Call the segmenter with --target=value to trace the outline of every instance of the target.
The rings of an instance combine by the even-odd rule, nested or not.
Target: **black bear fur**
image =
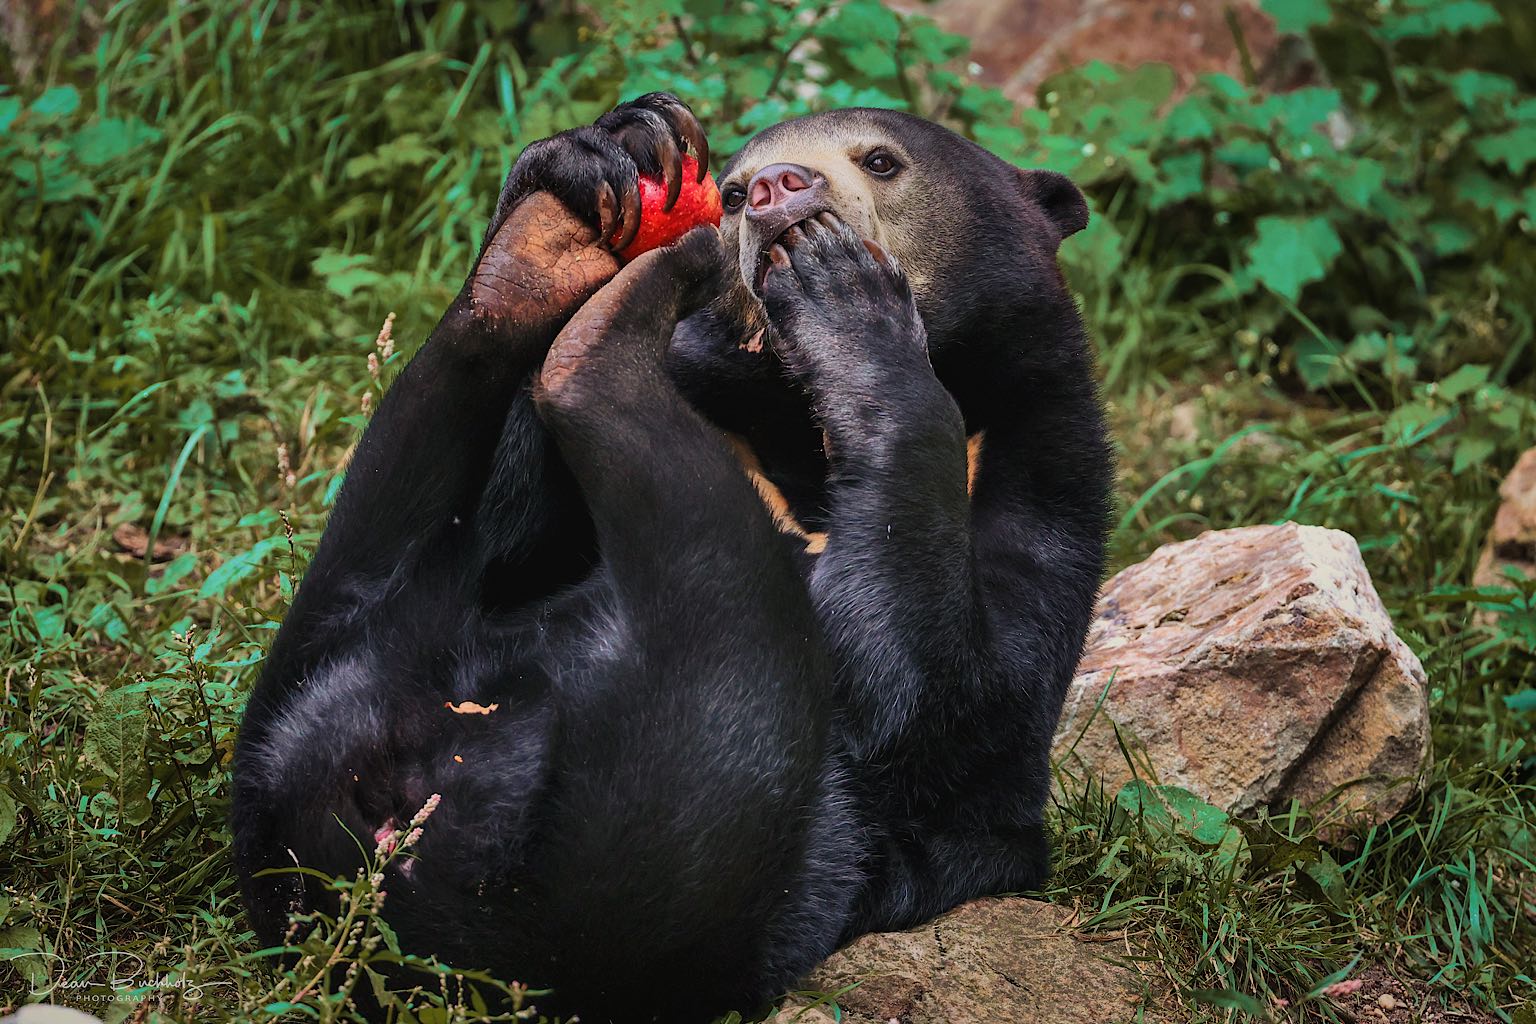
[[[868,931],[908,928],[978,895],[1037,888],[1050,870],[1045,821],[1051,736],[1086,633],[1103,565],[1111,465],[1085,330],[1056,265],[1057,243],[1087,220],[1081,194],[1060,176],[1020,171],[940,126],[892,111],[839,111],[782,125],[755,139],[720,177],[728,189],[760,145],[851,133],[891,138],[922,175],[936,226],[919,287],[909,283],[899,245],[864,244],[853,211],[830,208],[773,238],[705,228],[618,269],[599,239],[629,225],[636,173],[665,173],[698,129],[677,99],[655,93],[526,150],[511,172],[466,286],[386,396],[361,440],[324,536],[248,704],[238,750],[233,801],[235,859],[258,936],[279,943],[292,912],[325,904],[322,889],[291,866],[350,876],[380,826],[408,821],[432,793],[442,794],[407,871],[391,871],[384,912],[406,949],[555,989],[539,1008],[598,1022],[695,1022],[772,998],[841,944]],[[826,533],[820,554],[778,528],[721,432],[743,437],[807,529]],[[497,704],[492,714],[454,714],[444,703]],[[752,257],[767,249],[769,274],[754,292]],[[983,433],[968,495],[967,438]],[[909,210],[902,237],[928,231]]]

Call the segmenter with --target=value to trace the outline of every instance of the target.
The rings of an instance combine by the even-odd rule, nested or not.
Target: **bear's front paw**
[[[832,213],[824,212],[789,228],[771,247],[758,282],[763,301],[777,332],[778,354],[797,377],[812,379],[870,363],[902,366],[915,357],[927,364],[926,334],[906,277],[894,258],[874,241],[865,240]]]
[[[554,322],[571,312],[617,271],[620,261],[617,257],[637,235],[641,220],[640,174],[661,180],[668,190],[662,211],[672,208],[683,186],[683,154],[690,146],[697,156],[696,172],[702,180],[710,153],[701,127],[685,104],[668,94],[653,93],[616,108],[588,127],[573,129],[531,144],[521,154],[504,183],[470,282],[470,298],[477,312],[506,322]]]

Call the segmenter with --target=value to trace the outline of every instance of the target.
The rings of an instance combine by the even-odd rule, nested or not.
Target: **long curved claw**
[[[667,187],[666,196],[662,212],[671,212],[680,195],[682,184],[682,155],[677,140],[668,132],[657,136],[653,151]]]
[[[621,234],[612,244],[613,252],[621,252],[627,248],[634,239],[639,230],[641,209],[638,187],[631,183],[622,192]]]
[[[710,151],[706,136],[699,121],[688,106],[674,97],[668,96],[662,101],[662,109],[667,120],[677,136],[692,148],[698,164],[696,182],[702,182],[708,171]]]

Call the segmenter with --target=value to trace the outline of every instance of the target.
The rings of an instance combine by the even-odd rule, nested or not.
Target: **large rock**
[[[1502,502],[1497,511],[1474,575],[1474,584],[1481,586],[1509,585],[1505,570],[1514,569],[1528,577],[1536,577],[1536,447],[1522,454],[1500,488]]]
[[[1109,580],[1058,730],[1055,754],[1070,774],[1099,774],[1113,790],[1133,776],[1119,744],[1123,740],[1146,773],[1238,814],[1295,799],[1311,803],[1342,787],[1333,807],[1349,816],[1382,821],[1406,804],[1429,749],[1426,676],[1417,658],[1396,634],[1351,536],[1335,530],[1289,524],[1209,532],[1189,541],[1167,545]]]
[[[1130,970],[1107,962],[1099,954],[1106,948],[1073,935],[1069,911],[1047,904],[1013,897],[976,900],[909,932],[865,935],[826,961],[803,985],[805,990],[836,994],[841,1017],[821,1008],[806,1009],[806,1000],[791,999],[772,1020],[772,1024],[891,1024],[1118,1024],[1139,1019],[1154,1024],[1166,1020],[1150,1004],[1143,1018],[1136,1013],[1147,1000],[1142,978]]]
[[[1181,88],[1189,86],[1200,73],[1221,72],[1240,79],[1245,75],[1242,54],[1231,29],[1233,24],[1240,26],[1250,58],[1263,68],[1279,40],[1272,18],[1262,12],[1256,0],[1183,0],[1179,3],[1117,0],[893,0],[892,7],[933,18],[942,28],[971,38],[970,58],[978,67],[978,80],[996,87],[1020,105],[1034,106],[1037,87],[1050,75],[1093,59],[1132,67],[1152,61],[1170,65]]]

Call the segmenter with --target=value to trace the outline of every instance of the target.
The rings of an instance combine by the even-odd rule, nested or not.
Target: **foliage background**
[[[1397,819],[1341,845],[1322,846],[1305,807],[1231,830],[1179,798],[1128,801],[1071,780],[1053,818],[1062,854],[1050,898],[1078,906],[1086,929],[1125,932],[1134,956],[1194,1018],[1344,1019],[1319,989],[1368,964],[1412,979],[1430,997],[1501,1020],[1536,1021],[1532,725],[1536,722],[1536,590],[1530,582],[1469,585],[1501,475],[1536,436],[1536,182],[1536,17],[1522,0],[1264,0],[1282,29],[1306,38],[1316,84],[1283,93],[1215,74],[1178,96],[1169,68],[1087,65],[1045,82],[1036,108],[1018,109],[965,74],[965,41],[869,0],[626,0],[593,12],[556,3],[187,0],[66,7],[33,68],[13,44],[0,79],[0,566],[0,885],[0,1001],[72,1000],[114,1019],[344,1019],[342,994],[395,954],[360,881],[349,917],[295,937],[309,958],[284,971],[254,945],[239,913],[226,854],[228,763],[241,702],[317,537],[367,411],[459,286],[500,179],[521,147],[647,89],[671,89],[695,105],[721,161],[759,128],[805,111],[854,104],[904,107],[945,121],[1011,160],[1067,171],[1089,190],[1096,218],[1062,253],[1093,330],[1123,450],[1119,564],[1203,529],[1292,519],[1353,532],[1399,628],[1431,672],[1436,752],[1423,795]],[[456,974],[436,972],[402,1019],[451,1020]],[[115,987],[86,958],[107,949],[135,954],[144,967]],[[374,345],[389,312],[398,353]]]

